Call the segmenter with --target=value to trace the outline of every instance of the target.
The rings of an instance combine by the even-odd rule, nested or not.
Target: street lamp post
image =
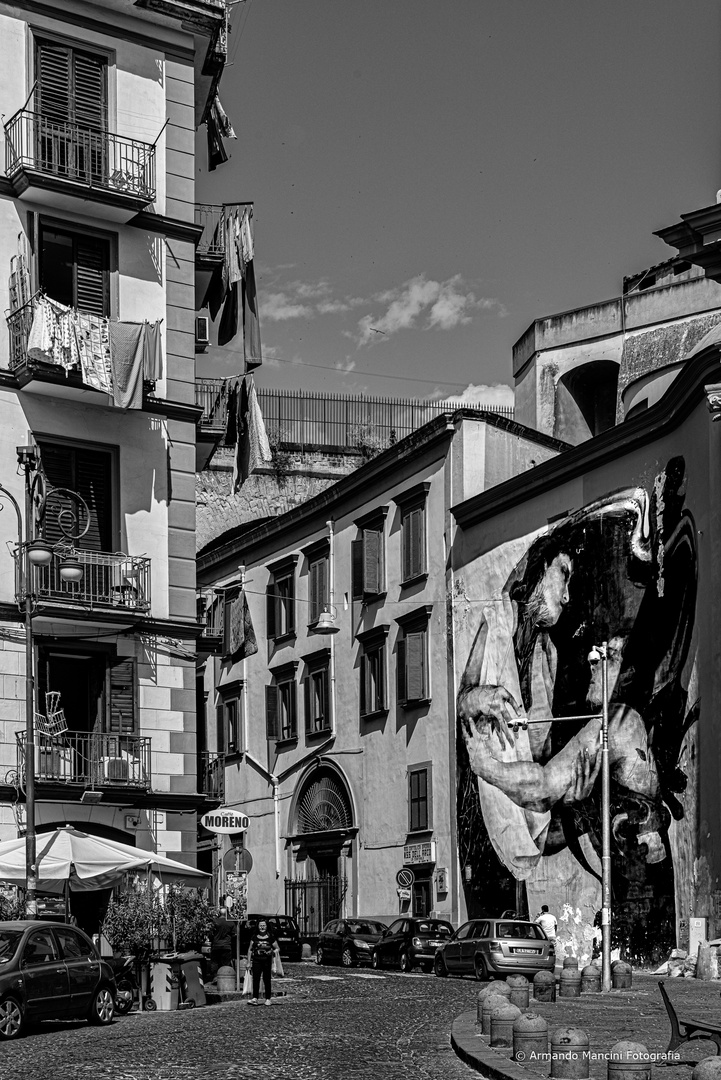
[[[8,500],[15,510],[17,518],[18,544],[15,556],[17,561],[19,594],[23,599],[22,609],[24,614],[26,686],[25,705],[25,761],[24,778],[26,801],[26,884],[25,907],[27,917],[32,919],[37,917],[37,884],[35,794],[35,704],[33,618],[35,607],[31,576],[33,566],[49,566],[56,547],[35,538],[36,522],[44,517],[48,500],[52,494],[68,498],[78,506],[77,512],[64,507],[58,514],[60,529],[66,539],[78,539],[87,532],[90,522],[88,507],[80,495],[66,490],[47,488],[41,471],[39,453],[34,445],[16,447],[18,462],[24,474],[25,504],[24,519],[17,499],[0,483],[0,500]],[[74,580],[70,575],[63,575],[61,563],[60,575],[63,579]],[[84,528],[79,528],[83,515],[85,519]]]

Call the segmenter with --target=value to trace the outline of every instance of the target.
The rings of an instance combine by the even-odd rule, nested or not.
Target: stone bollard
[[[553,1031],[550,1038],[551,1068],[550,1076],[556,1080],[586,1080],[589,1076],[590,1057],[589,1050],[589,1036],[580,1028],[561,1028]]]
[[[302,959],[307,960],[311,959],[312,951],[310,943],[302,943]]]
[[[528,980],[525,976],[508,976],[507,983],[510,989],[509,1002],[524,1011],[529,1007],[530,988]]]
[[[562,968],[576,967],[578,969],[579,965],[578,957],[570,955],[563,958]]]
[[[505,984],[495,983],[495,982],[487,985],[480,990],[477,995],[477,1023],[482,1024],[482,1014],[483,1004],[486,999],[493,994],[497,996],[504,996],[498,991],[501,985],[505,987]]]
[[[580,987],[581,993],[601,993],[601,970],[595,965],[589,965],[584,967],[581,973],[581,985]]]
[[[611,965],[612,989],[630,989],[632,986],[632,970],[631,965],[622,961],[616,961]]]
[[[567,967],[562,970],[560,974],[559,987],[559,996],[562,998],[575,998],[580,996],[581,984],[581,974],[577,967]]]
[[[491,1031],[491,1017],[494,1007],[501,1004],[508,1004],[508,998],[501,995],[491,994],[484,999],[482,1007],[482,1035],[490,1037]]]
[[[513,1030],[515,1021],[521,1016],[521,1010],[505,999],[500,1003],[495,1005],[491,1012],[490,1047],[513,1047]]]
[[[694,1069],[692,1073],[691,1080],[721,1080],[721,1057],[717,1056],[704,1058]]]
[[[540,971],[534,976],[533,983],[533,995],[535,1000],[541,1002],[555,1002],[556,998],[556,981],[554,973],[550,971]]]
[[[651,1061],[647,1048],[642,1044],[622,1039],[611,1048],[607,1063],[607,1074],[608,1080],[651,1080]]]
[[[546,1020],[536,1012],[525,1012],[513,1023],[513,1060],[524,1063],[545,1062],[548,1051],[548,1028]]]
[[[221,966],[216,973],[216,988],[219,993],[235,992],[236,988],[236,974],[235,969],[229,966]]]

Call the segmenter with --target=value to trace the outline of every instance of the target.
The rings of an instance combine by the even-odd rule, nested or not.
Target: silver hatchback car
[[[434,959],[434,972],[438,976],[473,974],[481,981],[498,976],[502,977],[513,974],[533,977],[539,971],[553,971],[555,967],[555,948],[539,925],[529,921],[502,919],[478,919],[468,921],[459,928],[450,940],[437,950]]]

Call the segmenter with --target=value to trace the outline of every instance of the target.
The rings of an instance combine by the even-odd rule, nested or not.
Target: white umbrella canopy
[[[109,839],[85,833],[69,826],[36,835],[36,859],[38,887],[43,892],[62,893],[68,882],[71,891],[92,891],[110,887],[118,883],[126,872],[147,870],[157,874],[164,883],[179,883],[196,888],[206,888],[209,884],[209,877],[200,871],[169,858]],[[23,887],[26,883],[26,838],[22,837],[0,843],[0,880]]]

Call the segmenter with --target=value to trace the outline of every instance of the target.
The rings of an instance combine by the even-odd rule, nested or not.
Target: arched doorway
[[[349,787],[340,771],[329,763],[320,763],[302,778],[297,789],[290,820],[292,855],[291,876],[285,882],[286,913],[295,917],[304,936],[316,936],[329,920],[340,917],[344,914],[352,871],[353,841],[357,831]]]

